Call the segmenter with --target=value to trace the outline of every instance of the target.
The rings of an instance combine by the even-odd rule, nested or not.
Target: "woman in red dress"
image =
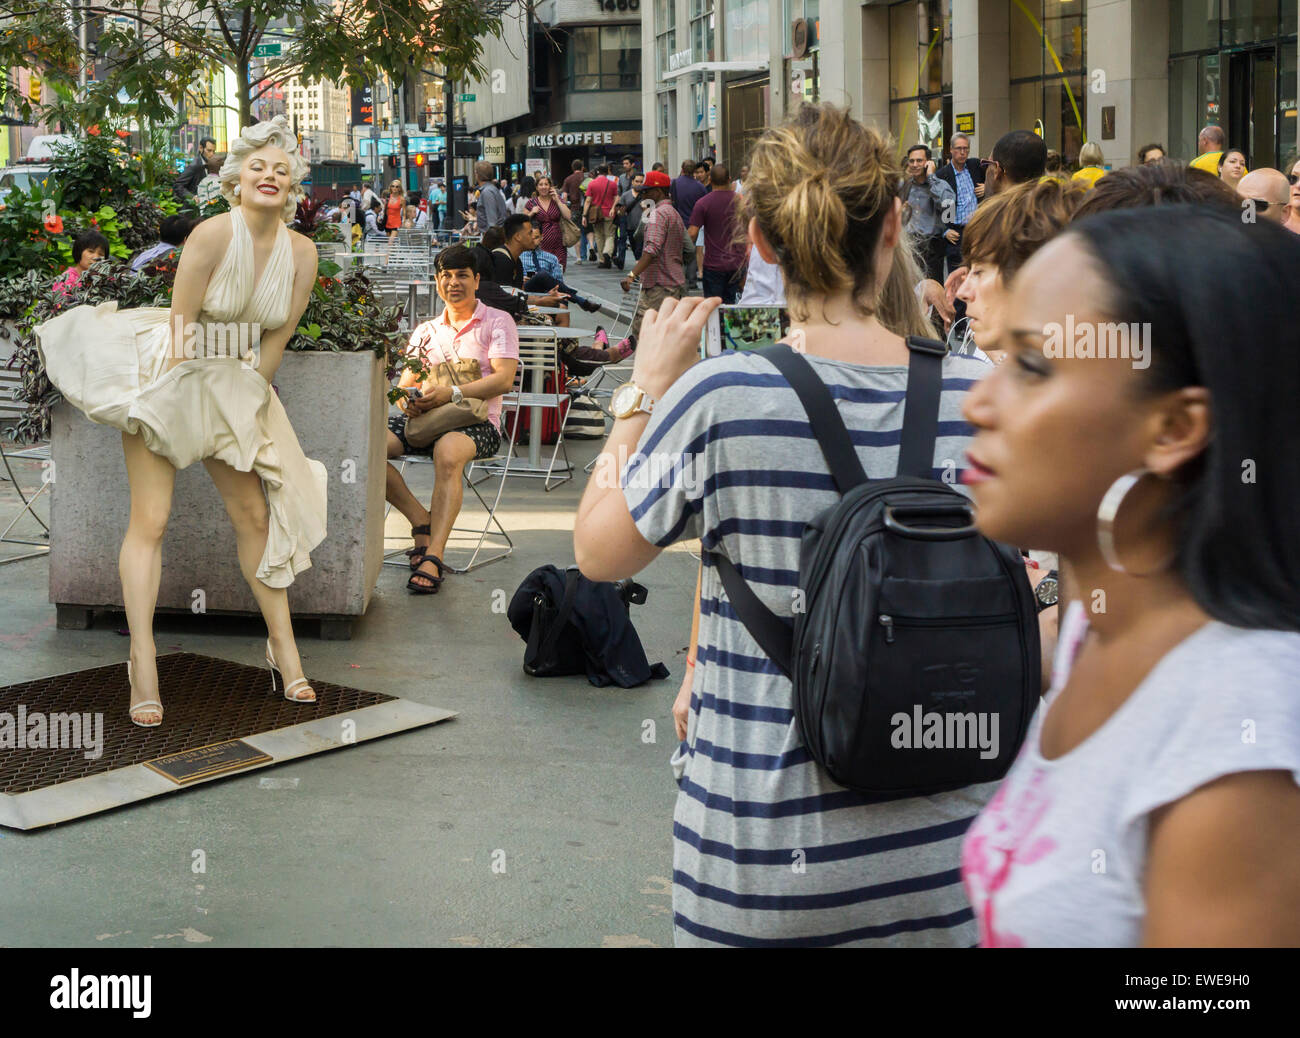
[[[570,210],[555,191],[550,176],[542,175],[536,181],[537,196],[526,203],[525,211],[539,227],[542,234],[541,249],[554,255],[563,269],[567,269],[567,248],[564,244],[561,219],[570,218]]]

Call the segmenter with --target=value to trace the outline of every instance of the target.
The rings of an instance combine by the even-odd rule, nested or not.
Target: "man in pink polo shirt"
[[[421,354],[430,369],[442,362],[477,359],[483,377],[454,387],[428,383],[417,388],[415,372],[404,370],[398,386],[414,391],[401,405],[405,412],[390,419],[387,446],[388,458],[409,454],[432,454],[435,467],[435,484],[429,509],[425,509],[410,491],[397,467],[388,464],[385,498],[411,522],[414,547],[408,552],[413,572],[407,586],[413,593],[435,594],[444,579],[446,568],[440,557],[463,502],[462,472],[469,461],[495,456],[501,446],[500,418],[503,394],[513,386],[520,350],[515,322],[510,315],[487,306],[476,298],[479,281],[473,253],[459,244],[440,251],[435,266],[436,288],[446,307],[441,315],[414,328],[409,351]],[[488,420],[442,434],[429,446],[417,449],[405,437],[407,418],[463,398],[487,400]]]

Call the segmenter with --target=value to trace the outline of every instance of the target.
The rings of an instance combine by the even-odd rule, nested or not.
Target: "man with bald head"
[[[1288,206],[1290,202],[1290,185],[1286,176],[1276,169],[1262,168],[1248,173],[1242,177],[1238,184],[1237,191],[1248,211],[1253,211],[1256,219],[1262,219],[1283,225],[1288,217]]]
[[[1189,164],[1194,167],[1218,176],[1218,161],[1226,146],[1226,136],[1222,127],[1215,125],[1208,125],[1200,130],[1198,137],[1198,157]]]

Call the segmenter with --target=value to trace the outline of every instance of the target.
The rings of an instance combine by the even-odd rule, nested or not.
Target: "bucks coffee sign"
[[[614,144],[614,133],[610,131],[587,131],[570,133],[529,135],[526,146],[536,148],[554,148],[569,147],[593,144]]]

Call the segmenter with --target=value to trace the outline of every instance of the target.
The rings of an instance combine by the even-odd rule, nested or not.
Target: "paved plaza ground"
[[[0,946],[275,945],[629,946],[671,944],[671,819],[675,789],[667,762],[676,744],[669,710],[684,669],[696,561],[683,545],[667,552],[642,576],[650,601],[632,614],[650,659],[665,661],[672,676],[633,690],[592,688],[584,678],[532,679],[521,671],[523,643],[492,605],[495,590],[510,595],[534,566],[573,562],[572,519],[597,442],[570,445],[578,478],[547,494],[537,480],[510,480],[499,515],[517,543],[513,557],[448,581],[436,597],[408,595],[405,569],[384,567],[371,605],[349,641],[318,641],[307,623],[299,646],[309,675],[458,711],[454,721],[303,759],[32,833],[0,830]],[[47,594],[48,562],[42,557],[0,566],[0,685],[126,660],[122,618],[100,613],[88,631],[59,631]],[[164,615],[156,624],[159,652],[187,651],[261,665],[263,629],[258,621]],[[585,269],[573,283],[616,302],[618,273]],[[19,504],[10,483],[0,483],[0,527]],[[406,544],[407,524],[395,512],[388,521],[389,547]],[[411,482],[418,495],[428,497],[432,466],[413,466]],[[191,871],[196,849],[206,855],[206,873]],[[38,467],[28,462],[19,478],[39,482]],[[644,742],[647,719],[655,722],[655,743]],[[0,559],[25,549],[0,543]]]

